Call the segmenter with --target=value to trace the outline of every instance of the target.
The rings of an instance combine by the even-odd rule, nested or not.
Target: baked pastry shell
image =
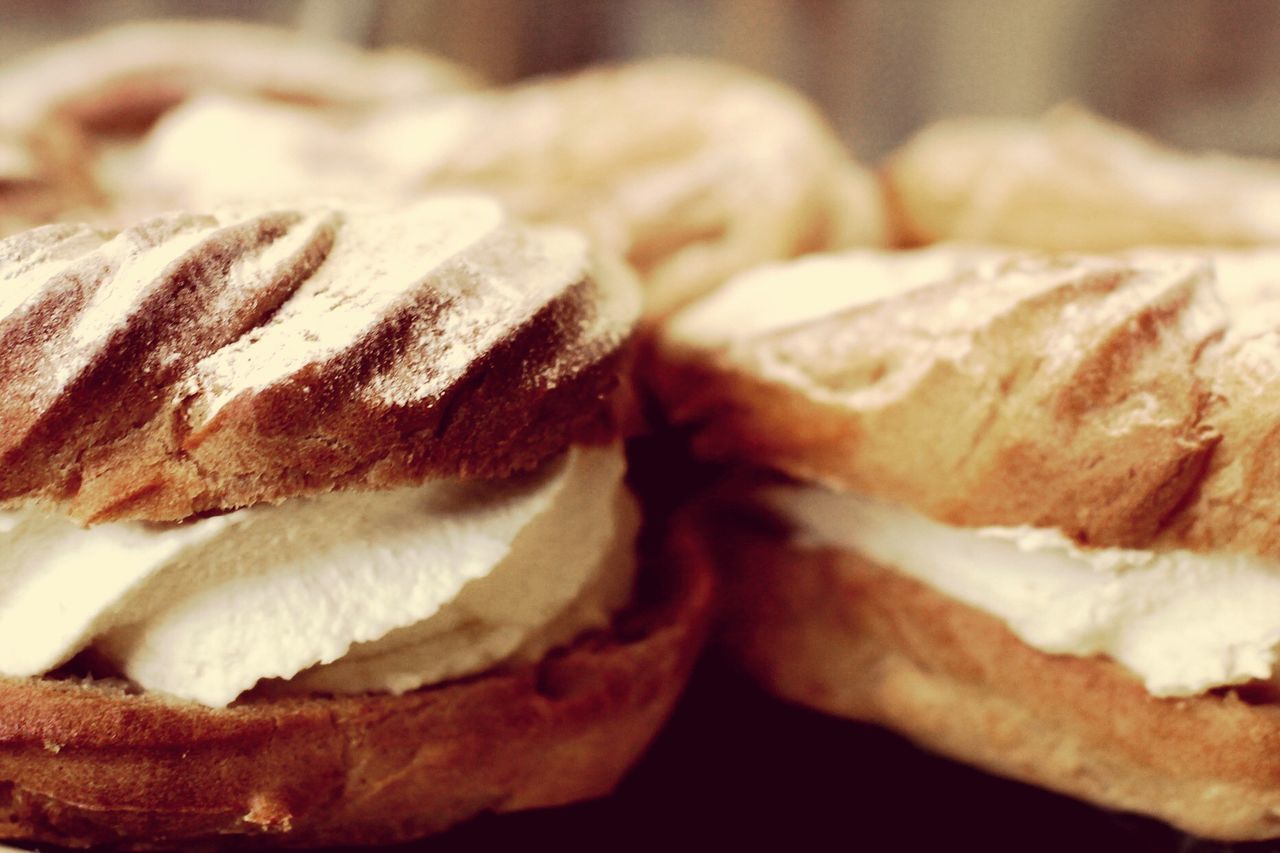
[[[666,720],[691,672],[710,622],[713,584],[708,566],[675,567],[655,561],[644,570],[635,603],[609,630],[587,635],[540,662],[406,694],[278,699],[251,694],[228,709],[212,709],[131,693],[118,684],[67,679],[0,679],[0,838],[75,846],[109,844],[115,849],[171,849],[202,841],[242,847],[299,847],[393,843],[426,836],[483,813],[552,807],[610,793]]]
[[[1271,686],[1259,684],[1187,698],[1155,698],[1133,674],[1109,660],[1044,654],[1020,641],[998,620],[849,550],[795,547],[784,524],[754,509],[707,502],[682,512],[672,528],[672,549],[686,569],[699,565],[714,567],[721,598],[716,640],[759,684],[786,700],[841,717],[878,724],[901,733],[923,747],[1001,775],[1061,792],[1106,808],[1148,814],[1195,835],[1228,841],[1280,837],[1280,701]]]

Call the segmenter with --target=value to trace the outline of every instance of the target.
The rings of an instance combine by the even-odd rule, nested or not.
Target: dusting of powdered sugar
[[[478,356],[569,285],[587,275],[586,241],[573,233],[551,229],[526,230],[514,225],[498,202],[475,194],[432,197],[401,209],[363,210],[350,216],[338,234],[331,255],[266,324],[204,360],[196,367],[189,389],[196,396],[191,412],[195,426],[208,422],[234,398],[284,382],[308,366],[332,364],[392,322],[408,322],[414,338],[389,369],[373,377],[363,394],[389,405],[405,405],[434,397],[454,382]]]
[[[588,246],[586,240],[575,232],[561,229],[519,229],[508,225],[432,273],[429,284],[446,301],[439,314],[417,324],[417,337],[398,360],[394,370],[377,375],[365,391],[369,398],[389,406],[406,406],[437,397],[461,378],[473,362],[572,285],[588,276]]]
[[[1229,338],[1240,340],[1258,334],[1280,329],[1280,249],[1248,249],[1234,250],[1216,249],[1201,253],[1213,265],[1217,290],[1230,316]]]
[[[136,315],[141,304],[166,282],[165,272],[176,262],[188,255],[206,239],[215,225],[214,219],[200,217],[182,217],[171,220],[175,228],[164,227],[165,233],[158,242],[152,242],[151,235],[142,229],[129,229],[103,247],[102,253],[114,259],[109,265],[116,271],[102,281],[69,331],[69,340],[74,352],[83,359],[88,359],[123,322]]]
[[[262,212],[261,208],[224,209],[208,216],[162,215],[112,236],[73,226],[54,226],[0,246],[0,320],[34,298],[64,299],[69,307],[65,321],[42,341],[39,372],[20,378],[39,406],[56,399],[129,335],[148,333],[142,372],[181,370],[174,392],[190,401],[190,423],[197,430],[236,397],[289,381],[311,367],[322,384],[342,381],[345,370],[363,386],[352,393],[380,407],[410,406],[435,399],[464,376],[477,360],[554,303],[553,351],[534,353],[547,375],[530,379],[552,385],[557,371],[579,368],[574,356],[623,338],[639,314],[639,290],[630,274],[593,258],[588,241],[575,231],[554,226],[528,227],[513,222],[498,201],[469,194],[435,196],[402,208],[338,208],[312,203],[309,212]],[[191,313],[176,317],[159,305],[165,295],[193,299],[185,288],[197,288]]]
[[[197,365],[192,387],[200,397],[193,413],[208,420],[239,394],[285,380],[306,366],[325,362],[364,339],[396,309],[409,309],[426,276],[490,236],[504,218],[499,206],[479,199],[457,199],[456,203],[435,198],[404,212],[373,212],[348,219],[338,233],[330,256],[267,323]]]
[[[98,271],[93,281],[82,282],[87,298],[66,328],[59,329],[50,339],[40,342],[47,352],[42,364],[45,372],[35,379],[45,399],[56,398],[93,363],[114,334],[134,317],[139,306],[159,285],[162,271],[177,259],[197,245],[212,223],[191,216],[154,220],[141,227],[127,230],[105,243],[87,259],[92,264],[96,262]]]
[[[970,361],[985,330],[1032,303],[1063,291],[1059,322],[1047,332],[1040,348],[1044,370],[1062,369],[1077,359],[1098,327],[1140,315],[1147,306],[1187,295],[1180,322],[1189,340],[1205,340],[1221,329],[1224,317],[1212,293],[1211,265],[1202,257],[1176,253],[1144,258],[1141,264],[1123,256],[1045,254],[960,245],[943,245],[913,252],[857,251],[811,258],[746,274],[677,315],[666,334],[677,345],[719,351],[724,360],[767,380],[793,387],[822,402],[856,409],[882,405],[905,394],[939,364],[963,371],[987,369],[982,361]],[[1071,293],[1094,290],[1105,298],[1075,298]]]
[[[85,226],[50,226],[24,236],[25,243],[5,242],[0,248],[0,318],[20,314],[27,303],[44,313],[63,312],[62,323],[31,343],[41,351],[38,369],[20,378],[36,407],[56,399],[130,334],[147,334],[144,371],[171,368],[186,358],[195,358],[234,338],[300,276],[324,246],[324,232],[333,216],[328,210],[305,216],[289,212],[227,211],[217,215],[166,214],[109,237]],[[187,290],[188,315],[171,317],[164,303]]]
[[[108,235],[86,226],[64,225],[50,225],[0,241],[0,322],[11,316],[44,290],[57,274],[65,270],[71,262],[100,248]]]
[[[1256,384],[1280,373],[1280,338],[1276,334],[1280,329],[1280,248],[1225,248],[1145,247],[1125,252],[1125,258],[1142,268],[1175,260],[1200,262],[1208,267],[1212,288],[1227,316],[1227,325],[1221,341],[1210,350],[1216,354],[1229,353],[1241,377]]]

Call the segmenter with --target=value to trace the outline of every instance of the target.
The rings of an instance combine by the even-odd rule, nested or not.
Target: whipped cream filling
[[[876,563],[896,569],[957,600],[1000,619],[1019,639],[1047,653],[1083,656],[1106,655],[1131,670],[1154,696],[1184,696],[1273,676],[1280,639],[1280,562],[1247,555],[1080,547],[1056,530],[1019,527],[958,528],[938,523],[910,510],[861,496],[798,485],[763,488],[758,499],[795,525],[795,544],[801,547],[834,547],[859,552]]]
[[[441,481],[385,492],[340,492],[176,524],[114,523],[83,529],[60,517],[29,510],[0,513],[0,674],[32,677],[54,669],[90,649],[142,688],[213,706],[225,706],[261,682],[269,691],[399,692],[479,672],[513,659],[534,659],[585,630],[602,626],[630,599],[637,514],[622,481],[625,465],[620,446],[573,450],[535,474],[494,482]]]

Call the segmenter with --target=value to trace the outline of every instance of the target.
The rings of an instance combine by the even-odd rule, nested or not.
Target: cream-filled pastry
[[[82,225],[50,225],[0,241],[0,370],[4,508],[0,515],[0,781],[13,794],[0,808],[2,836],[30,841],[145,847],[210,841],[305,846],[388,842],[424,836],[481,813],[560,805],[609,792],[669,713],[698,652],[711,604],[707,574],[646,565],[637,584],[637,510],[625,484],[617,396],[640,297],[630,272],[566,228],[526,226],[489,197],[446,194],[403,206],[310,204],[157,215],[118,232]]]
[[[1280,333],[1276,324],[1280,253],[1268,250],[1139,249],[1112,255],[1046,255],[976,246],[942,245],[913,252],[854,252],[798,261],[742,276],[669,320],[645,361],[646,373],[672,420],[690,430],[695,452],[729,465],[726,484],[678,522],[672,541],[687,563],[716,566],[726,586],[722,640],[760,681],[790,700],[893,728],[941,752],[1108,806],[1153,814],[1192,832],[1222,838],[1272,838],[1280,794],[1271,744],[1280,738],[1275,685],[1280,628],[1273,603],[1280,592],[1280,501],[1273,486],[1273,433],[1280,416]]]
[[[795,529],[795,546],[810,549],[832,548],[861,553],[874,562],[891,567],[1001,621],[1023,642],[1048,653],[1084,656],[1104,655],[1128,668],[1154,696],[1193,696],[1213,689],[1273,678],[1280,636],[1280,560],[1235,553],[1204,554],[1183,549],[1085,548],[1055,530],[1028,526],[964,528],[940,524],[904,507],[811,486],[777,486],[762,490],[756,498]]]

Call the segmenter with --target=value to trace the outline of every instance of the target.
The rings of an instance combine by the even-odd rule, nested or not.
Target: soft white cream
[[[574,450],[538,474],[496,483],[441,482],[387,492],[344,492],[253,508],[179,525],[106,524],[84,530],[63,519],[28,511],[0,514],[0,673],[15,676],[41,675],[91,647],[143,688],[215,706],[226,705],[264,679],[275,679],[270,689],[399,692],[484,670],[509,659],[535,656],[589,628],[601,626],[630,596],[636,516],[622,482],[625,465],[620,448]]]
[[[1159,552],[1111,548],[1083,549],[1057,531],[1024,527],[957,528],[938,523],[905,508],[813,487],[797,486],[764,489],[761,499],[796,525],[798,546],[833,546],[860,552],[876,562],[901,571],[962,602],[1001,619],[1023,642],[1049,653],[1084,656],[1107,655],[1135,673],[1155,696],[1193,695],[1217,687],[1272,677],[1280,641],[1280,562],[1240,554],[1199,554],[1179,550]]]

